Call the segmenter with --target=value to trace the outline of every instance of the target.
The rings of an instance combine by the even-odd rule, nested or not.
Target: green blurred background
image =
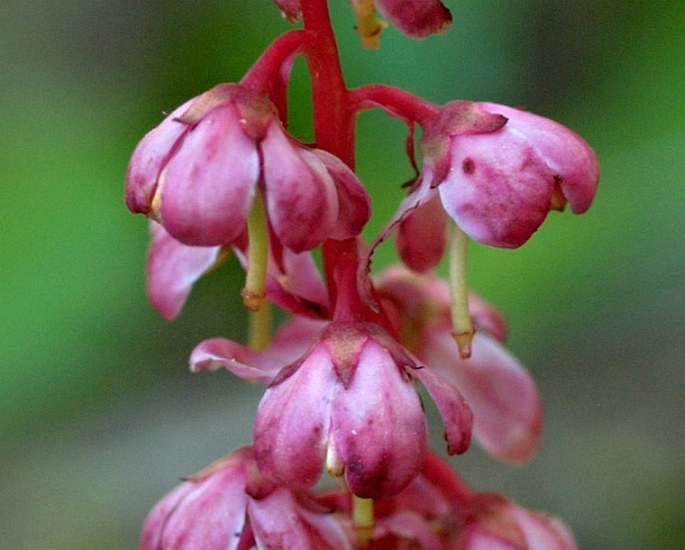
[[[199,284],[181,318],[170,324],[157,317],[145,301],[143,268],[148,235],[145,219],[128,214],[123,203],[123,178],[130,153],[142,135],[160,121],[162,113],[219,82],[238,80],[272,38],[289,28],[269,0],[177,2],[3,0],[0,17],[0,547],[11,549],[134,548],[145,514],[179,479],[250,440],[251,422],[261,391],[224,373],[189,375],[186,358],[199,339],[219,335],[244,340],[244,314],[239,304],[240,270],[233,260]],[[471,284],[505,313],[510,323],[510,347],[535,375],[544,398],[547,422],[538,457],[521,469],[497,464],[477,449],[450,461],[478,489],[502,491],[526,506],[559,514],[571,525],[582,548],[685,548],[684,460],[685,192],[685,4],[680,0],[657,2],[576,1],[572,2],[447,1],[456,21],[447,35],[417,42],[387,30],[380,51],[361,51],[346,1],[332,0],[342,57],[351,86],[376,81],[398,85],[437,103],[460,98],[508,103],[557,119],[582,134],[595,148],[603,164],[603,179],[592,210],[582,217],[554,214],[524,248],[512,252],[472,246]],[[377,213],[368,231],[377,230],[400,196],[398,186],[412,175],[402,153],[404,129],[378,112],[360,117],[359,172],[372,191]],[[307,140],[310,131],[305,72],[299,62],[293,88],[293,132]],[[392,244],[381,249],[375,268],[392,262]]]

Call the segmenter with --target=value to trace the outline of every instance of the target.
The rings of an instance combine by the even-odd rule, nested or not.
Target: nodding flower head
[[[423,383],[443,418],[448,451],[452,454],[464,452],[468,448],[471,434],[472,414],[460,393],[448,382],[434,375],[429,368],[421,366],[398,344],[378,327],[364,323],[329,323],[298,319],[283,328],[303,342],[313,342],[305,353],[287,366],[278,368],[278,362],[293,358],[292,337],[285,341],[278,334],[271,348],[262,354],[249,351],[227,340],[215,339],[202,342],[191,355],[192,370],[223,367],[244,378],[269,382],[268,388],[258,408],[254,433],[255,457],[261,471],[266,477],[289,487],[307,488],[318,481],[325,466],[332,477],[341,478],[352,493],[363,498],[384,498],[398,493],[418,474],[427,448],[426,422],[421,402],[413,381],[416,377]]]
[[[587,143],[572,131],[553,121],[531,113],[496,104],[457,101],[446,105],[435,123],[427,129],[422,140],[424,159],[424,178],[430,180],[431,187],[438,187],[442,204],[448,215],[470,236],[478,242],[499,247],[515,248],[526,242],[542,223],[550,210],[562,210],[568,202],[575,215],[585,212],[592,202],[599,179],[599,166],[594,153]]]
[[[314,248],[327,238],[348,238],[358,234],[368,219],[370,212],[368,195],[352,171],[337,158],[323,151],[306,147],[288,136],[279,121],[274,106],[265,98],[237,84],[222,84],[186,103],[170,114],[161,124],[146,135],[134,152],[127,171],[126,202],[131,211],[145,214],[161,223],[171,236],[185,244],[197,246],[225,245],[234,242],[243,232],[257,193],[263,194],[268,221],[276,237],[287,247],[297,252]]]

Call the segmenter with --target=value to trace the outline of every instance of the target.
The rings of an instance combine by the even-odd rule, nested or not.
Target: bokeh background
[[[238,301],[241,273],[234,259],[198,284],[181,318],[171,324],[158,318],[145,301],[143,272],[147,238],[146,220],[128,214],[123,203],[123,178],[130,153],[143,134],[161,120],[162,113],[217,83],[238,80],[272,38],[290,28],[269,0],[142,2],[111,0],[58,2],[3,0],[0,10],[0,543],[2,549],[68,549],[134,548],[147,510],[183,477],[247,442],[260,390],[224,373],[190,375],[185,362],[197,341],[217,334],[243,340],[245,315]],[[416,42],[388,29],[380,51],[361,51],[346,1],[331,0],[349,85],[378,81],[403,87],[436,103],[461,98],[519,105],[563,122],[587,138],[602,159],[603,179],[593,208],[583,217],[554,214],[523,249],[510,251],[471,247],[471,284],[505,313],[510,323],[510,347],[537,377],[546,408],[546,426],[538,457],[521,469],[495,463],[477,449],[450,462],[478,489],[502,491],[523,504],[560,515],[572,526],[582,548],[660,549],[685,547],[684,389],[685,252],[685,4],[679,0],[657,2],[448,0],[455,22],[449,34]],[[400,198],[399,185],[412,175],[403,153],[403,126],[374,111],[360,117],[359,172],[371,189],[377,213],[367,232],[372,236]],[[311,137],[305,70],[297,64],[292,91],[293,131],[304,139]],[[392,262],[393,245],[385,244],[375,262],[377,268]]]

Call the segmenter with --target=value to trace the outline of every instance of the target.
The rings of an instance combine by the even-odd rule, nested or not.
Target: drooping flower
[[[489,454],[501,460],[512,463],[522,463],[531,458],[537,447],[542,425],[541,403],[534,381],[530,375],[502,345],[505,334],[504,320],[493,308],[472,294],[469,298],[471,313],[477,330],[472,345],[472,356],[468,359],[462,359],[453,336],[450,315],[449,285],[433,276],[418,275],[403,268],[392,268],[380,276],[377,286],[378,297],[402,336],[402,343],[432,370],[455,386],[465,397],[474,414],[473,436]]]
[[[375,500],[376,525],[369,546],[370,550],[396,548],[419,548],[433,550],[487,550],[491,549],[512,550],[528,549],[535,550],[575,550],[576,546],[572,533],[560,519],[540,513],[530,511],[495,493],[479,493],[474,491],[447,465],[433,454],[428,454],[420,474],[400,493],[390,498]],[[340,491],[322,494],[317,500],[323,505],[347,514],[351,513],[349,501]]]
[[[376,498],[395,494],[405,487],[418,472],[426,451],[426,424],[420,400],[413,383],[414,376],[423,383],[436,404],[444,420],[448,450],[451,454],[464,452],[469,445],[472,419],[470,410],[459,392],[448,382],[419,364],[378,327],[364,323],[326,323],[297,320],[301,329],[292,341],[311,342],[318,333],[316,340],[300,358],[274,373],[281,346],[279,339],[262,355],[222,339],[214,339],[201,343],[191,355],[191,369],[224,367],[240,377],[270,382],[257,412],[254,441],[256,459],[261,471],[269,478],[287,486],[310,487],[320,478],[324,465],[333,477],[343,477],[351,492],[361,497]],[[284,356],[290,358],[295,354],[291,346]]]
[[[267,99],[239,85],[223,83],[179,107],[156,128],[146,135],[134,152],[127,171],[126,202],[131,211],[145,214],[160,222],[172,237],[187,245],[204,246],[230,245],[243,233],[257,193],[263,194],[268,220],[274,234],[283,245],[297,252],[314,248],[327,238],[348,238],[358,235],[368,219],[370,211],[368,195],[352,171],[337,158],[323,151],[306,147],[288,136],[280,124],[274,107]]]
[[[542,223],[551,209],[562,210],[568,202],[575,214],[583,213],[589,208],[595,193],[599,177],[599,166],[593,151],[585,141],[572,131],[553,121],[531,113],[496,104],[456,101],[446,105],[433,125],[425,129],[421,144],[424,160],[422,183],[438,189],[443,208],[460,228],[476,241],[498,247],[515,248],[526,242]]]
[[[429,455],[420,476],[403,492],[392,499],[378,503],[377,509],[381,518],[378,522],[379,529],[399,540],[422,540],[415,535],[427,537],[426,532],[429,527],[442,544],[433,548],[469,550],[489,549],[574,550],[576,546],[572,534],[561,520],[530,511],[495,493],[479,493],[472,490],[443,462],[434,455]],[[405,514],[413,514],[414,518],[420,518],[424,523],[415,520],[416,528],[412,531],[405,530],[397,520]]]
[[[262,548],[350,548],[347,535],[331,512],[306,494],[293,492],[272,483],[262,477],[255,464],[252,449],[243,448],[186,480],[158,503],[149,514],[142,531],[140,548],[144,550],[156,550],[161,548],[217,550],[251,548],[255,546]]]

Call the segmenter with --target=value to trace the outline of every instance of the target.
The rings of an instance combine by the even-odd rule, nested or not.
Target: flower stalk
[[[469,309],[467,271],[467,253],[469,237],[454,223],[450,226],[449,249],[449,273],[451,308],[451,315],[453,330],[453,336],[457,344],[460,356],[464,359],[471,357],[472,349],[472,342],[475,332]]]
[[[268,231],[266,214],[261,193],[257,193],[247,221],[249,243],[246,280],[241,294],[245,308],[254,313],[259,311],[265,299],[265,285],[268,263]]]
[[[369,545],[372,539],[374,530],[374,503],[372,499],[368,499],[362,498],[352,495],[352,521],[355,531],[357,539],[358,547],[365,548]]]

